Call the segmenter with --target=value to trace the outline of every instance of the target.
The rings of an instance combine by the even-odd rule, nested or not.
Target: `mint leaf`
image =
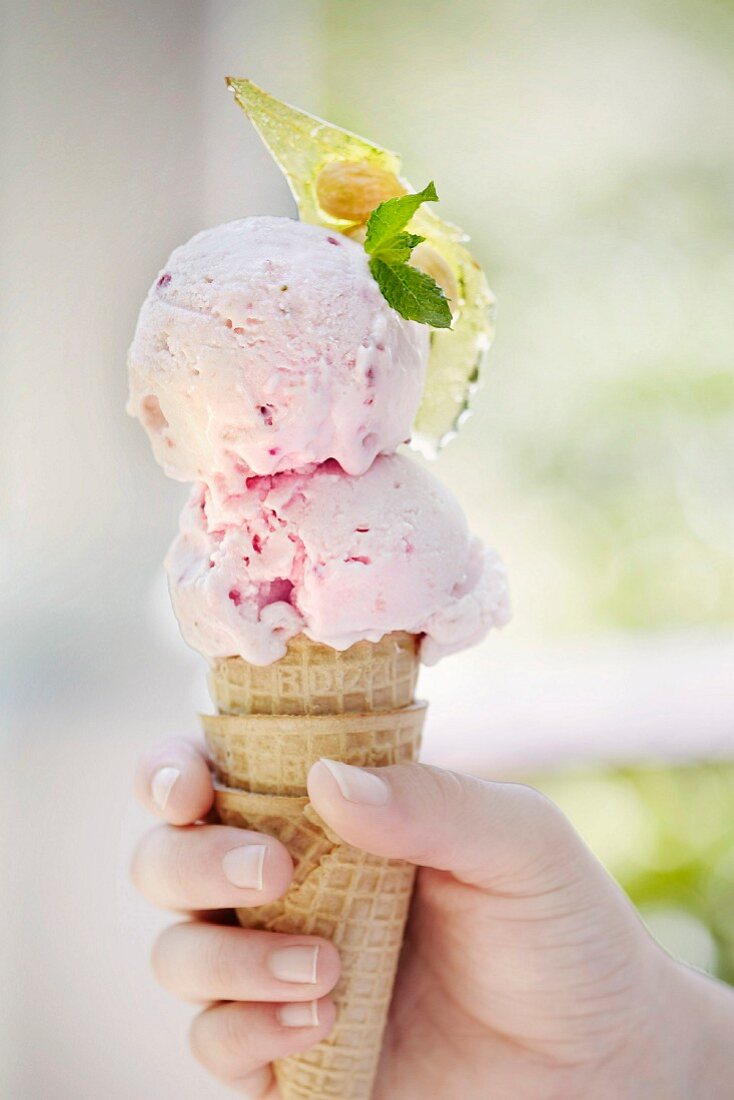
[[[421,192],[410,194],[387,200],[379,205],[372,213],[367,224],[367,232],[364,244],[365,250],[371,255],[376,255],[388,241],[405,228],[416,211],[426,201],[438,201],[438,196],[432,181]]]
[[[409,265],[412,250],[426,238],[404,230],[423,202],[439,200],[434,185],[431,181],[421,192],[402,196],[382,202],[369,217],[364,247],[370,258],[370,269],[384,297],[390,306],[404,318],[440,328],[451,328],[452,313],[442,290],[431,276]]]
[[[390,306],[406,319],[428,324],[437,328],[451,328],[452,314],[442,290],[431,277],[406,263],[398,264],[390,264],[374,256],[370,261],[370,269],[384,297]]]
[[[377,257],[384,262],[390,264],[398,264],[407,262],[410,258],[412,250],[426,239],[419,235],[405,232],[401,232],[386,240],[377,253]]]

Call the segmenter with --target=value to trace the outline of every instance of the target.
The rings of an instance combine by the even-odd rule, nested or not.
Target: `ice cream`
[[[378,454],[391,451],[408,438],[421,395],[428,356],[428,327],[402,318],[388,306],[370,272],[363,246],[338,233],[286,218],[251,217],[206,230],[175,250],[155,281],[142,308],[129,357],[130,396],[127,410],[141,421],[164,472],[180,481],[205,481],[216,498],[223,500],[251,474],[266,475],[335,459],[349,474],[364,474]]]
[[[245,490],[231,503],[227,522],[211,511],[211,496],[203,486],[196,487],[182,514],[180,532],[168,553],[166,568],[175,612],[186,642],[210,659],[236,655],[255,665],[267,664],[284,656],[287,641],[299,633],[341,651],[361,640],[376,642],[387,633],[399,630],[422,636],[421,656],[425,664],[480,640],[491,627],[504,625],[509,616],[506,576],[499,558],[470,535],[461,509],[450,492],[416,462],[402,455],[380,456],[362,477],[350,477],[333,461],[310,472],[249,479]]]

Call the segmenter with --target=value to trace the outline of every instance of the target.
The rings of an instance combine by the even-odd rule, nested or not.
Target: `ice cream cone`
[[[320,819],[308,802],[305,779],[312,764],[323,756],[358,765],[381,766],[417,758],[426,705],[412,701],[419,663],[416,637],[393,632],[376,643],[361,642],[341,653],[300,636],[290,643],[285,658],[265,667],[252,666],[237,657],[215,662],[209,683],[219,714],[202,719],[218,783],[215,809],[224,823],[265,832],[283,841],[293,857],[296,872],[286,897],[268,905],[237,911],[242,926],[327,937],[337,946],[343,973],[334,992],[338,1018],[330,1035],[307,1052],[275,1063],[282,1100],[370,1100],[413,884],[413,866],[367,854],[344,844]]]

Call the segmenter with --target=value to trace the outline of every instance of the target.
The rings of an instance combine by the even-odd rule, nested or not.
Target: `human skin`
[[[309,795],[317,812],[346,841],[372,853],[409,860],[419,866],[416,893],[374,1093],[375,1100],[455,1100],[589,1100],[724,1100],[734,1094],[734,992],[673,960],[648,935],[630,902],[589,851],[556,806],[531,787],[489,782],[416,764],[366,770],[320,762],[309,774]],[[158,980],[176,996],[206,1005],[191,1026],[193,1054],[216,1077],[244,1096],[279,1100],[269,1061],[302,1052],[328,1034],[335,1016],[329,994],[338,980],[339,960],[333,945],[313,937],[259,932],[222,924],[217,911],[272,901],[286,890],[293,870],[287,851],[273,838],[223,826],[197,824],[212,806],[213,790],[206,758],[192,742],[175,738],[154,748],[139,764],[135,789],[140,802],[165,822],[144,837],[133,860],[133,878],[140,891],[157,906],[191,911],[191,918],[164,931],[153,948],[153,967]],[[311,1026],[314,1003],[319,1023]]]

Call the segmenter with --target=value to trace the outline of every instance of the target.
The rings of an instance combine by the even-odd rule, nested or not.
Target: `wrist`
[[[734,1079],[734,989],[708,976],[670,959],[672,970],[670,986],[671,1030],[669,1042],[663,1045],[663,1055],[679,1068],[680,1076],[679,1094],[683,1097],[696,1097],[696,1100],[719,1100],[730,1093]]]
[[[625,1038],[604,1065],[595,1089],[595,1097],[614,1100],[621,1096],[635,1100],[717,1100],[730,1095],[734,1078],[734,989],[677,962],[650,940],[641,960],[638,994],[629,1009]]]

